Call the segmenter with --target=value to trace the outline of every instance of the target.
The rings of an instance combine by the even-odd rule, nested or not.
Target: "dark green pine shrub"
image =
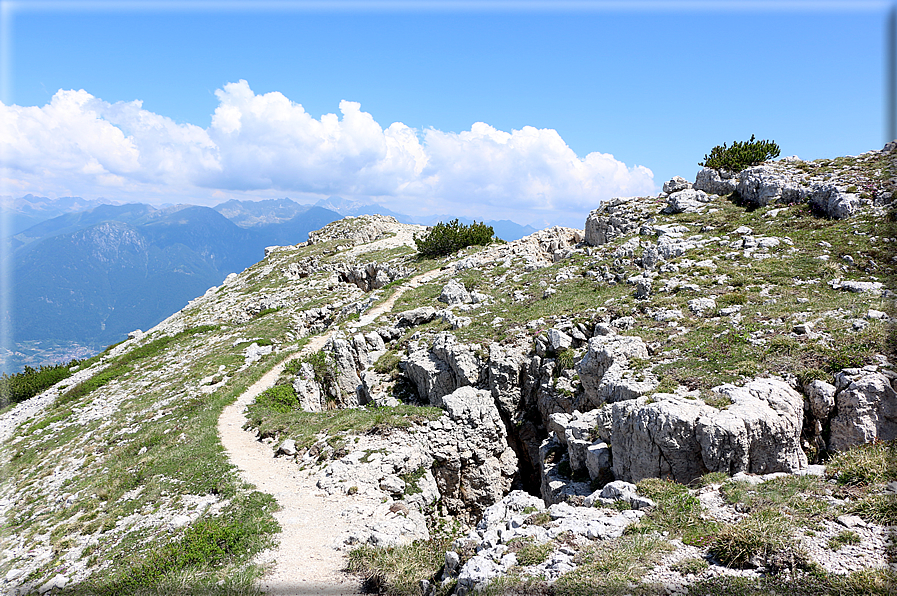
[[[295,391],[292,385],[284,384],[282,385],[277,385],[265,391],[256,398],[256,403],[279,413],[287,413],[299,407],[299,402]]]
[[[425,236],[414,238],[419,254],[426,257],[436,257],[448,255],[468,246],[485,245],[493,241],[494,231],[492,227],[475,221],[469,226],[460,223],[457,218],[448,223],[439,222]]]
[[[753,134],[748,142],[735,141],[730,148],[725,143],[721,146],[715,146],[707,156],[698,165],[709,168],[734,172],[739,172],[747,168],[780,156],[780,148],[775,142],[766,140],[756,141]]]
[[[0,407],[4,407],[9,404],[24,401],[42,392],[62,380],[72,375],[70,368],[79,364],[79,360],[72,360],[69,364],[43,365],[36,369],[26,365],[23,372],[11,375],[3,374],[0,378]]]

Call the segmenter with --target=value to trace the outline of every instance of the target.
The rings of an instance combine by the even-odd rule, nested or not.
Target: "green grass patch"
[[[530,566],[537,565],[547,560],[553,549],[551,542],[537,542],[531,538],[516,538],[508,543],[509,551],[515,554],[519,565],[524,566]]]
[[[625,536],[613,541],[601,541],[579,553],[573,560],[578,564],[577,568],[561,576],[553,586],[553,596],[576,596],[640,594],[664,594],[663,588],[659,586],[643,586],[633,587],[660,559],[663,554],[672,550],[672,546],[665,540],[656,536],[639,534]]]
[[[295,410],[286,413],[278,412],[262,404],[255,403],[249,406],[247,410],[248,426],[257,430],[262,438],[271,437],[286,437],[294,439],[298,448],[307,448],[314,444],[319,433],[325,432],[330,435],[345,433],[363,434],[377,428],[385,430],[392,428],[407,428],[414,424],[438,419],[444,414],[440,408],[403,405],[394,407],[360,408],[314,412]]]
[[[225,562],[244,561],[272,542],[258,540],[259,534],[272,535],[280,530],[278,523],[268,514],[277,508],[276,501],[269,495],[254,491],[232,505],[225,515],[201,519],[191,525],[175,540],[163,546],[155,548],[147,555],[142,553],[132,561],[131,567],[107,584],[92,585],[98,595],[132,593],[148,586],[165,586],[168,580],[191,568],[199,568],[206,572],[212,569],[221,567]]]
[[[690,584],[687,592],[688,596],[875,596],[894,596],[897,592],[897,573],[880,570],[854,572],[844,575],[819,572],[796,574],[791,576],[773,575],[754,578],[719,576]]]
[[[695,557],[689,557],[678,562],[671,566],[671,569],[683,575],[697,575],[708,569],[709,565],[706,560]]]
[[[794,550],[795,546],[793,539],[793,526],[790,520],[779,511],[764,509],[752,513],[733,524],[727,524],[720,529],[710,546],[709,552],[725,565],[732,567],[742,567],[752,561],[758,561],[762,564],[767,564],[775,557]]]
[[[823,497],[826,493],[826,486],[818,477],[811,475],[789,475],[769,480],[755,485],[748,482],[729,481],[721,486],[720,492],[728,504],[739,504],[743,511],[755,512],[767,509],[775,509],[790,515],[796,523],[803,525],[814,525],[821,520],[833,518],[833,511]]]
[[[717,522],[702,518],[702,507],[699,500],[692,494],[686,486],[671,481],[658,479],[644,479],[637,484],[639,492],[655,501],[656,507],[652,510],[637,523],[627,528],[627,533],[635,533],[668,532],[671,537],[680,537],[685,544],[702,547],[706,546],[719,529]]]
[[[852,449],[835,453],[826,464],[826,474],[835,479],[840,485],[855,485],[866,486],[889,482],[897,479],[897,441],[869,443]]]
[[[829,539],[827,543],[827,547],[832,550],[836,551],[847,545],[853,545],[860,544],[862,540],[857,533],[849,530],[844,530],[837,535]]]
[[[445,561],[445,552],[451,548],[451,540],[446,536],[438,536],[430,540],[417,540],[408,545],[387,547],[362,546],[349,552],[348,570],[361,576],[368,592],[398,596],[420,596],[420,581],[425,579],[430,580],[438,573]]]

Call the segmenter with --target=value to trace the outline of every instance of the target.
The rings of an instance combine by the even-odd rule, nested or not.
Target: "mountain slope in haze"
[[[0,197],[9,227],[9,234],[14,235],[39,223],[69,212],[81,212],[92,209],[100,205],[116,203],[103,199],[89,200],[78,197],[64,197],[53,199],[29,194],[19,198],[8,197]]]
[[[250,227],[268,224],[274,224],[286,222],[307,211],[311,206],[297,203],[288,198],[282,199],[272,199],[256,201],[249,201],[231,200],[217,205],[212,208],[241,227]]]
[[[178,309],[220,279],[222,273],[198,252],[179,242],[158,246],[141,229],[122,222],[104,222],[73,233],[59,235],[42,242],[16,262],[14,291],[15,341],[49,338],[88,343],[111,343],[136,327],[151,325]]]
[[[41,351],[53,348],[54,362],[59,360],[58,342],[73,342],[72,350],[61,354],[82,355],[85,345],[92,350],[116,341],[135,328],[149,328],[211,286],[257,261],[267,245],[293,245],[308,239],[308,234],[346,215],[388,214],[407,224],[414,220],[376,204],[367,204],[332,196],[312,206],[300,204],[287,198],[258,201],[227,201],[212,208],[180,204],[160,209],[146,204],[102,204],[83,211],[74,211],[85,202],[81,199],[61,200],[59,205],[30,196],[17,200],[23,209],[40,206],[44,215],[55,209],[64,213],[15,233],[7,258],[13,258],[15,306],[6,322],[11,327],[18,352],[3,367],[12,371],[46,362]],[[511,241],[535,232],[533,228],[505,220],[489,222],[498,237]],[[454,218],[443,216],[427,223]]]
[[[13,253],[14,284],[11,329],[22,356],[13,358],[6,368],[14,370],[31,361],[22,358],[40,355],[22,347],[22,342],[73,342],[78,346],[106,345],[118,341],[133,329],[151,327],[207,289],[221,282],[228,274],[242,270],[260,259],[266,246],[306,241],[309,232],[339,218],[337,213],[316,207],[283,222],[243,229],[211,207],[189,206],[157,210],[147,205],[133,204],[118,206],[102,206],[87,212],[63,215],[23,231],[17,237],[25,239]]]

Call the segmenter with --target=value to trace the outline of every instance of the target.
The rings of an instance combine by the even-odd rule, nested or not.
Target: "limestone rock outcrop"
[[[837,451],[874,441],[887,441],[897,439],[897,395],[888,377],[878,372],[853,369],[843,371],[836,376],[835,414],[831,421],[831,436],[829,444],[830,449]]]
[[[719,395],[728,397],[733,403],[725,409],[718,410],[701,402],[666,394],[654,394],[652,404],[645,398],[613,404],[611,440],[611,449],[614,456],[613,471],[616,478],[632,482],[651,477],[669,478],[687,483],[708,472],[764,474],[774,472],[797,472],[808,464],[800,445],[800,435],[803,423],[803,397],[782,381],[771,379],[757,379],[740,387],[725,385],[714,389]]]
[[[478,520],[486,508],[502,498],[509,490],[517,468],[517,458],[508,444],[507,431],[489,391],[464,386],[442,397],[447,416],[428,425],[429,449],[435,459],[432,470],[444,503],[450,512]]]

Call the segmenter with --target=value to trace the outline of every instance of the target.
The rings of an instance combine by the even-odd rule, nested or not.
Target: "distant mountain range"
[[[14,235],[39,223],[66,213],[89,210],[100,205],[109,204],[115,204],[110,201],[102,200],[88,200],[78,197],[64,197],[56,199],[50,199],[29,194],[17,199],[8,196],[0,198],[7,217],[7,222],[10,227],[9,234]]]
[[[159,208],[140,203],[116,204],[110,201],[88,201],[75,197],[53,200],[31,195],[5,203],[12,233],[5,256],[14,274],[12,311],[4,314],[4,324],[11,325],[16,354],[0,354],[5,370],[19,370],[26,364],[34,366],[50,358],[61,361],[121,340],[130,330],[150,328],[234,272],[239,272],[261,259],[265,246],[294,244],[307,240],[308,233],[347,215],[379,213],[396,217],[400,222],[433,224],[448,217],[420,222],[377,205],[363,204],[332,196],[313,205],[302,205],[287,198],[258,201],[228,201],[212,207],[178,205]],[[499,237],[512,241],[536,230],[507,221],[489,222]]]

